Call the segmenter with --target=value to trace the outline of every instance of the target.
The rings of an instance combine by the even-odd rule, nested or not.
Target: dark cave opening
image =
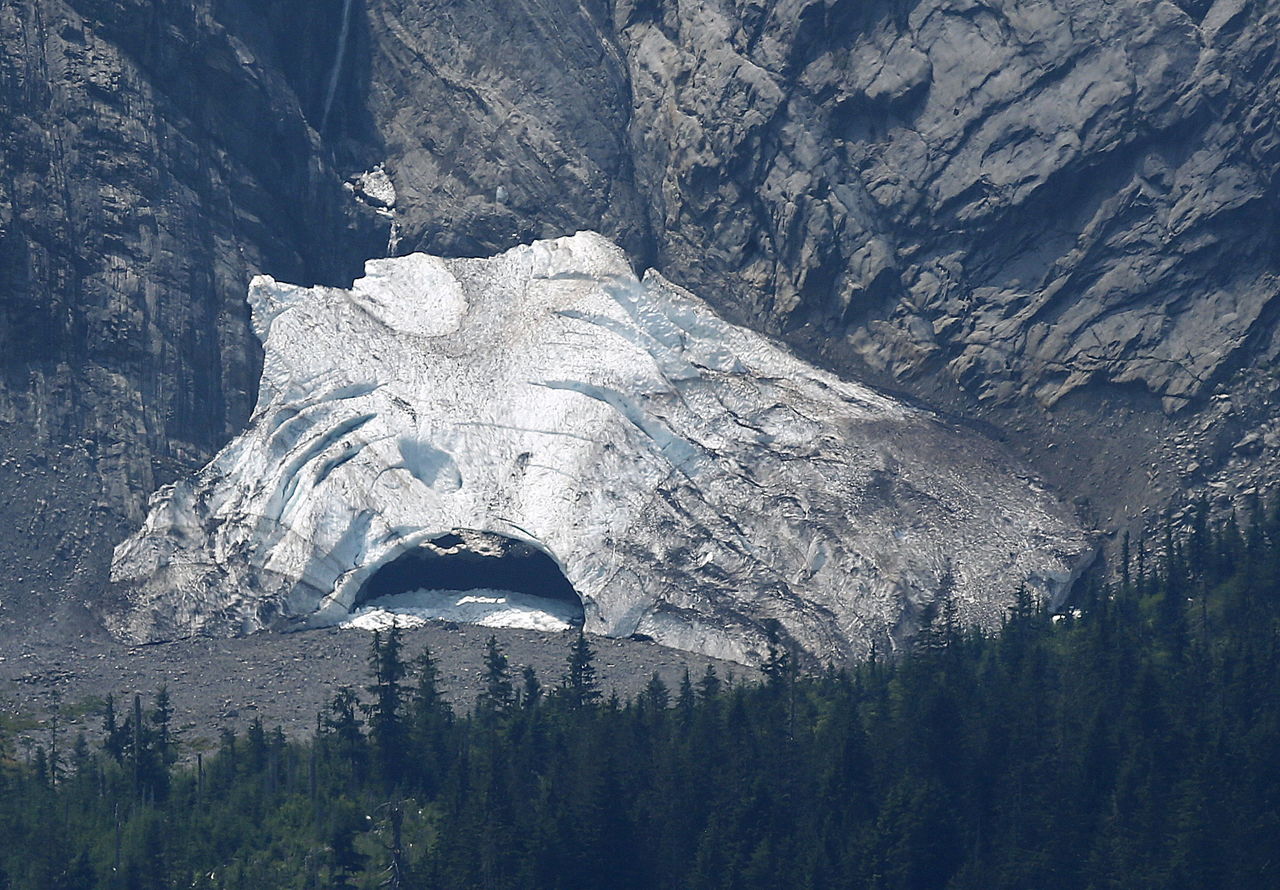
[[[352,605],[353,610],[373,600],[419,590],[462,591],[484,589],[510,591],[572,605],[580,614],[582,606],[580,598],[555,561],[548,554],[526,542],[496,534],[460,530],[439,536],[403,554],[379,568],[364,582]]]

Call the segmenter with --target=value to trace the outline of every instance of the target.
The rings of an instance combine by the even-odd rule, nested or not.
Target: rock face
[[[1020,583],[1051,600],[1061,593],[1089,546],[1072,515],[986,440],[811,366],[754,332],[723,322],[701,301],[652,272],[637,280],[621,251],[596,234],[523,245],[489,260],[446,260],[421,254],[371,262],[350,290],[296,287],[259,277],[250,290],[253,321],[266,350],[258,404],[250,426],[197,475],[160,491],[142,530],[117,548],[112,577],[132,591],[134,608],[111,622],[117,631],[142,640],[332,623],[347,617],[380,571],[427,545],[437,561],[479,533],[509,537],[551,555],[583,602],[587,630],[617,636],[641,634],[672,646],[747,662],[762,658],[771,631],[824,659],[839,659],[899,645],[940,596],[953,597],[962,621],[996,624]]]
[[[0,619],[33,617],[38,623],[83,599],[100,604],[112,546],[144,517],[147,493],[207,460],[244,423],[254,403],[261,358],[244,303],[244,288],[253,270],[267,268],[303,281],[347,281],[386,245],[386,223],[350,198],[291,81],[268,17],[241,3],[158,3],[136,0],[25,0],[0,5],[0,453],[0,505],[10,532],[0,536],[0,562],[6,569]]]
[[[937,371],[983,402],[1033,401],[1048,408],[1090,382],[1141,386],[1173,412],[1202,394],[1269,335],[1277,290],[1277,25],[1276,4],[1227,1],[1186,10],[1171,2],[923,2],[903,5],[829,2],[736,5],[736,10],[687,12],[685,5],[619,4],[617,19],[636,97],[634,127],[649,155],[637,168],[643,191],[662,198],[650,207],[663,267],[698,289],[740,281],[753,296],[752,316],[782,325],[813,324],[819,337],[844,334],[849,350],[873,369],[905,380]]]
[[[42,613],[72,594],[99,602],[111,546],[142,518],[146,494],[208,460],[247,420],[262,359],[241,299],[251,275],[346,286],[366,259],[390,252],[488,256],[529,240],[595,228],[732,319],[779,335],[827,368],[865,377],[990,426],[1064,491],[1092,499],[1096,522],[1120,526],[1146,506],[1205,490],[1230,495],[1280,471],[1275,425],[1280,194],[1280,5],[1275,1],[885,0],[615,0],[285,0],[268,4],[239,0],[15,0],[0,8],[0,504],[16,534],[0,539],[0,561],[11,569],[0,617]]]

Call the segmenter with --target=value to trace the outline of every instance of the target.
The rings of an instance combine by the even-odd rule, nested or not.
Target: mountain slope
[[[242,295],[255,272],[306,283],[344,284],[389,245],[453,256],[494,253],[529,239],[595,228],[735,319],[781,335],[829,367],[899,389],[1005,437],[1104,526],[1138,522],[1143,508],[1203,490],[1225,498],[1274,474],[1280,438],[1273,412],[1280,147],[1277,3],[1051,2],[645,2],[333,0],[260,4],[203,0],[159,6],[137,0],[19,0],[0,9],[0,308],[1,505],[12,522],[0,556],[14,571],[4,601],[7,619],[97,594],[111,546],[139,521],[148,492],[208,459],[247,419],[260,361]],[[394,217],[355,199],[343,180],[383,164],[396,190]]]

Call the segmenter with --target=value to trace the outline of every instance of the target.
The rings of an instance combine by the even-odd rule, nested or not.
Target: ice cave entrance
[[[375,629],[389,627],[393,620],[402,627],[422,624],[430,620],[454,621],[493,627],[510,627],[559,632],[583,623],[583,603],[553,558],[530,543],[494,533],[458,529],[431,539],[386,563],[368,577],[354,599],[351,616],[342,626]]]

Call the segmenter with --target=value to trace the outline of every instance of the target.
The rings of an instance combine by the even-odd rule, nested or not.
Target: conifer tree
[[[601,699],[601,693],[594,664],[594,653],[582,629],[572,643],[567,662],[567,668],[562,685],[564,697],[570,708],[575,710],[596,704]]]
[[[781,686],[789,677],[791,660],[790,653],[785,649],[778,646],[774,642],[770,642],[765,659],[761,666],[761,672],[772,686]]]
[[[406,886],[569,888],[574,887],[818,887],[1019,890],[1029,887],[1269,887],[1280,840],[1280,656],[1280,603],[1267,568],[1280,560],[1280,519],[1269,514],[1256,542],[1231,544],[1230,522],[1171,534],[1178,575],[1168,578],[1157,550],[1141,598],[1101,584],[1086,593],[1084,618],[1053,624],[1026,598],[999,637],[964,634],[940,651],[900,652],[880,662],[808,677],[780,669],[762,685],[683,680],[675,697],[655,673],[638,700],[579,712],[539,707],[501,724],[482,714],[450,721],[428,653],[406,707],[411,762],[432,764],[432,775],[389,800],[380,777],[355,765],[369,757],[354,691],[340,692],[311,747],[255,725],[239,741],[228,728],[218,751],[175,773],[167,800],[155,791],[165,705],[118,720],[112,705],[102,722],[123,740],[122,763],[79,740],[69,755],[76,774],[52,784],[48,738],[27,738],[26,757],[0,757],[0,888],[292,888]],[[1170,587],[1208,603],[1203,639],[1192,642],[1193,664],[1172,657],[1160,612]],[[420,714],[431,715],[435,749],[417,729]],[[679,732],[669,732],[664,708],[674,696]],[[495,640],[488,661],[511,679]],[[141,763],[139,793],[131,790],[133,764]],[[788,696],[777,695],[777,676],[787,676]]]
[[[247,768],[250,773],[259,773],[265,768],[268,754],[268,746],[265,728],[260,715],[255,715],[250,724],[245,737],[245,755],[247,762]]]
[[[542,686],[533,667],[526,665],[522,670],[521,676],[522,680],[522,688],[520,699],[522,706],[527,709],[536,707],[541,699],[542,691]]]
[[[477,712],[486,716],[500,716],[508,714],[514,705],[515,695],[508,658],[497,643],[496,636],[491,635],[487,642],[484,662],[485,670],[485,686],[477,698]]]
[[[414,669],[416,681],[411,699],[411,707],[418,720],[428,717],[447,720],[452,718],[452,711],[440,688],[440,672],[438,664],[426,646],[414,662]]]
[[[721,692],[722,684],[713,664],[708,664],[698,684],[698,691],[699,699],[704,702],[715,700]]]
[[[150,745],[146,726],[143,720],[143,713],[140,694],[134,694],[132,712],[127,724],[128,734],[127,760],[132,780],[133,795],[135,800],[142,800],[146,788],[146,784],[150,769]]]
[[[79,731],[73,743],[71,763],[75,776],[82,781],[87,780],[92,764],[92,756],[85,732]]]
[[[366,709],[369,733],[376,768],[388,789],[401,781],[405,771],[405,754],[408,737],[404,716],[404,696],[403,681],[406,670],[402,657],[401,631],[394,621],[384,640],[376,630],[373,635],[369,664],[375,681],[365,689],[373,696],[373,701]]]
[[[429,647],[424,646],[423,650],[413,662],[413,670],[415,681],[408,705],[411,722],[417,732],[450,720],[452,716],[452,711],[440,688],[440,670],[437,662],[431,653]],[[431,733],[421,732],[418,737],[424,739]]]
[[[53,704],[49,718],[49,737],[48,760],[49,783],[51,787],[58,785],[61,779],[61,753],[58,741],[60,726],[60,698],[55,691]]]
[[[646,704],[654,711],[660,713],[665,712],[670,702],[670,693],[668,688],[657,671],[653,671],[644,693]]]
[[[103,712],[103,728],[101,745],[104,751],[108,754],[119,764],[123,764],[126,746],[126,736],[117,718],[114,703],[114,695],[108,693]]]
[[[688,668],[686,667],[683,673],[678,692],[676,708],[682,726],[688,728],[694,713],[696,702],[696,696]]]
[[[351,801],[339,801],[332,814],[328,838],[329,864],[332,887],[336,890],[355,890],[356,884],[352,881],[362,870],[369,856],[360,851],[356,843],[356,838],[367,826]]]
[[[445,756],[446,734],[453,720],[452,710],[441,692],[439,667],[429,648],[425,646],[413,663],[415,681],[407,707],[408,754],[406,764],[418,785],[425,793],[433,793],[437,788],[441,762]]]
[[[349,687],[341,687],[330,704],[323,722],[328,737],[332,740],[334,751],[339,762],[344,765],[353,784],[360,782],[364,778],[366,759],[366,748],[362,728],[364,724],[359,717],[359,702],[355,691]]]
[[[234,730],[228,727],[222,727],[219,731],[219,740],[217,762],[220,768],[220,777],[225,777],[229,784],[234,778],[238,768],[238,751],[237,738]]]
[[[48,757],[44,745],[37,745],[32,763],[33,772],[38,786],[42,788],[50,787],[51,782]]]
[[[1131,588],[1131,577],[1130,573],[1131,553],[1130,534],[1127,529],[1123,534],[1120,558],[1121,593],[1125,596],[1129,595]]]
[[[170,784],[170,770],[177,760],[176,744],[171,727],[173,712],[173,708],[167,686],[163,684],[157,691],[152,708],[148,715],[153,746],[152,757],[153,781],[155,793],[161,797],[168,793]]]

